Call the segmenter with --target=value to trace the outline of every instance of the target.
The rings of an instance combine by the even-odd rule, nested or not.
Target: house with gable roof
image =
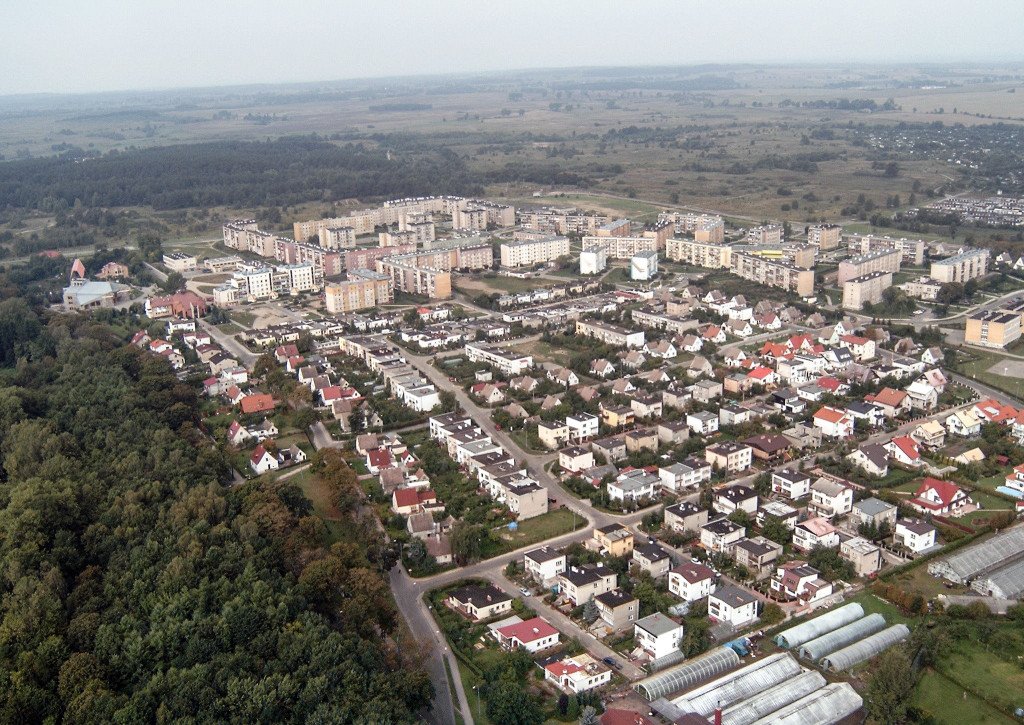
[[[954,514],[971,502],[967,494],[956,485],[948,481],[927,477],[921,484],[914,496],[908,501],[909,505],[924,513],[929,513],[941,515],[948,514]]]

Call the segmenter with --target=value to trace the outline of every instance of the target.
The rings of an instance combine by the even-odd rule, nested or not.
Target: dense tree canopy
[[[411,723],[433,695],[428,676],[407,658],[414,647],[396,647],[391,640],[397,617],[383,573],[390,564],[375,529],[350,506],[340,540],[332,541],[300,489],[285,482],[255,481],[226,490],[226,467],[198,425],[193,390],[175,379],[166,362],[122,346],[107,328],[82,318],[58,317],[43,326],[30,310],[7,303],[2,313],[29,315],[15,331],[15,345],[4,347],[6,370],[0,372],[0,723],[326,723],[353,722]],[[336,486],[348,486],[355,477],[339,460],[320,460],[318,470]],[[43,327],[33,342],[22,340],[34,328]]]

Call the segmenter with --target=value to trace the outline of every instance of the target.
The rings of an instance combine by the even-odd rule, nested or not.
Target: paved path
[[[207,324],[200,325],[210,334],[212,340],[237,358],[239,363],[251,370],[259,355],[251,351],[231,335],[225,333],[213,325]]]

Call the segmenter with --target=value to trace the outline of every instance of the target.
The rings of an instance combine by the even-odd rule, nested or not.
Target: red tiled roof
[[[268,453],[260,443],[254,450],[250,457],[250,461],[255,465],[259,464],[262,459]]]
[[[392,457],[390,452],[384,449],[378,449],[367,452],[367,455],[370,465],[376,468],[384,468],[392,466]]]
[[[888,387],[884,388],[875,395],[869,395],[865,396],[865,401],[877,403],[891,407],[898,407],[904,400],[907,396],[907,392],[895,390]]]
[[[715,577],[713,570],[704,565],[692,561],[683,564],[671,570],[671,573],[677,573],[689,583],[694,583]]]
[[[839,380],[833,377],[828,376],[820,378],[817,382],[818,386],[831,392],[835,392],[839,388],[841,384]]]
[[[956,496],[961,493],[961,489],[953,483],[937,479],[930,477],[926,477],[922,483],[915,495],[915,499],[927,506],[928,503],[920,500],[920,497],[929,490],[934,490],[942,502],[943,505],[947,506],[951,504]]]
[[[497,631],[505,638],[514,638],[524,643],[527,643],[542,639],[549,636],[558,634],[558,631],[548,623],[539,617],[536,617],[528,620],[501,628]]]
[[[907,436],[900,436],[892,439],[891,443],[897,447],[911,460],[917,460],[920,456],[916,442],[911,438]]]
[[[845,410],[836,409],[825,406],[814,413],[814,418],[833,423],[837,423],[843,419],[847,415]]]
[[[249,413],[273,410],[275,406],[272,396],[268,394],[255,394],[244,397],[240,402],[242,413]]]
[[[748,377],[758,380],[763,380],[775,372],[771,369],[765,366],[761,366],[752,370],[748,373]]]
[[[855,345],[864,345],[871,341],[864,337],[853,335],[848,335],[840,336],[840,341],[849,343]]]

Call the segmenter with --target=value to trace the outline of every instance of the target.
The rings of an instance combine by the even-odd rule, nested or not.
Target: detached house
[[[277,470],[280,466],[277,458],[271,454],[260,444],[255,449],[250,457],[250,466],[257,475],[261,475],[270,470]]]
[[[845,457],[867,474],[877,478],[885,477],[888,473],[888,452],[881,444],[866,444],[850,453]]]
[[[811,484],[811,477],[800,471],[786,469],[781,471],[773,471],[771,479],[772,491],[792,500],[809,495]]]
[[[814,482],[811,487],[811,501],[808,506],[808,515],[830,518],[844,515],[852,511],[853,497],[853,491],[849,487],[827,478],[823,477]]]
[[[821,429],[823,436],[842,439],[853,436],[854,426],[854,419],[844,410],[828,406],[824,406],[815,412],[813,418],[815,426]]]
[[[946,417],[944,422],[947,430],[950,434],[965,437],[980,435],[982,423],[972,410],[959,410]]]
[[[934,546],[936,542],[936,528],[920,519],[899,519],[896,523],[894,533],[894,541],[915,553],[920,553]]]
[[[758,600],[756,596],[749,592],[734,586],[727,586],[709,595],[708,602],[708,614],[713,621],[727,623],[734,627],[740,627],[752,622],[757,618],[758,610]]]
[[[885,387],[879,393],[865,396],[865,402],[871,403],[880,408],[887,418],[893,418],[901,415],[910,410],[911,402],[906,392]]]
[[[746,529],[724,517],[710,521],[701,527],[700,534],[700,542],[702,547],[709,552],[721,552],[730,553],[734,545],[740,540],[745,537]]]
[[[971,502],[964,491],[954,484],[950,482],[928,477],[921,484],[914,497],[910,499],[909,504],[923,513],[930,513],[940,515],[953,514]]]
[[[908,436],[899,436],[884,444],[884,447],[894,461],[906,466],[917,468],[923,466],[923,461],[918,444],[914,439]]]
[[[793,533],[793,546],[808,553],[817,546],[822,546],[828,548],[837,548],[841,542],[837,530],[825,517],[817,517],[796,524]]]
[[[943,447],[946,431],[942,424],[937,421],[931,420],[922,423],[915,427],[911,432],[910,436],[920,444],[932,449],[937,449]]]
[[[831,595],[833,589],[832,584],[821,578],[819,572],[802,561],[790,561],[778,568],[772,578],[770,585],[772,590],[786,598],[794,600],[800,600],[806,603],[812,603]]]
[[[716,575],[713,570],[706,566],[690,560],[688,560],[669,571],[668,586],[671,593],[686,601],[691,602],[700,600],[712,593],[715,588]]]

